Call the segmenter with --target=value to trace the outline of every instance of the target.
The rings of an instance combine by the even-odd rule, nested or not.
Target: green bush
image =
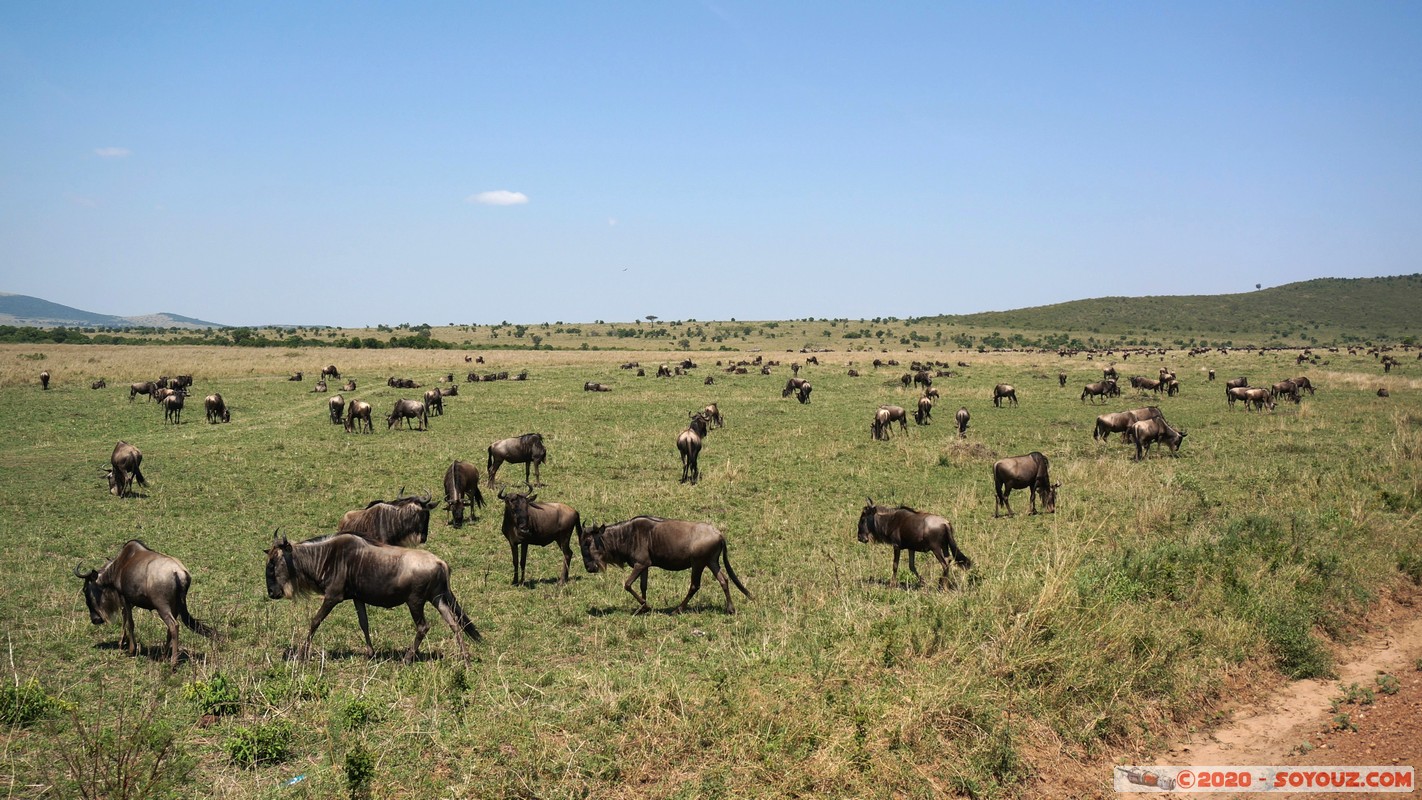
[[[7,685],[0,692],[0,722],[9,725],[25,725],[51,715],[63,707],[62,703],[45,692],[34,677],[21,684]]]
[[[222,673],[217,673],[209,680],[196,680],[183,685],[183,695],[185,699],[196,702],[202,714],[220,716],[236,714],[240,707],[240,693],[237,686]]]
[[[351,800],[362,800],[371,796],[371,784],[373,779],[376,763],[376,756],[361,744],[358,743],[347,752],[345,760],[345,771],[348,791]]]
[[[240,767],[250,767],[262,764],[273,764],[285,761],[289,756],[294,733],[292,723],[285,720],[280,720],[236,728],[232,737],[225,742],[225,748],[231,761]]]

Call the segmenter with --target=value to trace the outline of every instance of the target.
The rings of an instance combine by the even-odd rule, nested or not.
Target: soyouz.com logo
[[[1214,766],[1192,767],[1170,766],[1116,766],[1113,775],[1114,790],[1118,792],[1153,793],[1272,792],[1372,792],[1411,793],[1414,789],[1414,769],[1410,766],[1320,766],[1304,767],[1256,766]]]

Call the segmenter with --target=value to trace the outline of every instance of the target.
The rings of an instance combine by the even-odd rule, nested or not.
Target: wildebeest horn
[[[82,562],[78,563],[74,569],[74,576],[81,579],[87,580],[87,576],[85,573],[81,573]]]
[[[497,495],[498,499],[502,500],[506,499],[505,490],[501,487],[499,490]]]

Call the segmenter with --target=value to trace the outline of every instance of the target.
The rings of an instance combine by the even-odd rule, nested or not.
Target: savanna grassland
[[[726,375],[715,361],[753,357],[737,339],[691,344],[691,352],[0,345],[0,419],[6,420],[0,487],[7,588],[0,596],[6,663],[0,793],[8,797],[918,797],[1048,795],[1041,778],[1076,773],[1075,793],[1108,793],[1111,762],[1137,759],[1188,727],[1209,724],[1226,698],[1289,676],[1328,676],[1334,646],[1356,636],[1377,599],[1422,575],[1422,387],[1415,358],[1386,376],[1371,355],[1321,352],[1323,363],[1296,367],[1292,353],[1137,356],[1116,363],[1124,376],[1174,367],[1184,388],[1179,397],[1124,396],[1100,408],[1079,401],[1082,383],[1099,379],[1103,361],[1045,353],[980,353],[938,348],[930,341],[850,353],[844,340],[800,372],[815,385],[810,404],[780,397],[796,354],[757,339],[774,374]],[[483,463],[490,441],[538,430],[550,452],[538,493],[606,523],[644,514],[709,521],[725,532],[734,569],[754,594],[726,616],[719,587],[708,579],[686,615],[666,614],[686,592],[687,573],[651,573],[652,614],[636,616],[618,570],[590,576],[575,556],[569,585],[557,588],[557,548],[531,552],[526,585],[514,586],[496,498],[461,530],[437,511],[426,548],[451,564],[453,590],[484,636],[467,668],[437,615],[416,664],[398,663],[414,632],[405,609],[370,611],[377,658],[366,659],[351,605],[341,605],[321,627],[310,662],[286,659],[320,601],[268,601],[262,567],[275,528],[295,540],[332,532],[342,512],[397,493],[434,491],[453,458]],[[180,668],[168,671],[162,627],[151,612],[136,611],[140,657],[118,651],[118,625],[91,626],[72,569],[99,566],[131,537],[182,560],[192,573],[191,611],[223,633],[213,642],[183,630]],[[893,583],[888,548],[857,543],[854,523],[867,498],[946,515],[975,567],[940,592],[932,557],[917,561],[925,582]],[[943,379],[933,424],[871,442],[868,422],[881,402],[912,407],[918,394],[898,382],[906,367],[873,370],[872,357],[968,362]],[[1061,487],[1057,514],[1029,516],[1024,493],[1011,496],[1017,517],[994,519],[990,472],[996,457],[1042,451]],[[1188,434],[1180,451],[1134,462],[1126,445],[1092,441],[1095,415],[1152,403]],[[419,394],[384,386],[392,374],[430,385],[451,371],[461,382],[427,432],[386,430],[382,420],[397,397]],[[378,414],[374,435],[348,434],[327,420],[326,395],[311,393],[312,377],[334,361]],[[1257,384],[1306,373],[1319,391],[1268,413],[1226,407],[1222,379],[1244,374]],[[727,421],[705,439],[699,486],[680,485],[675,439],[691,412],[716,401]],[[128,400],[127,382],[189,372],[197,379],[181,424],[168,426],[152,403]],[[123,500],[107,495],[100,471],[118,439],[140,446],[150,486]],[[206,425],[200,398],[219,391],[234,411],[231,424]],[[469,369],[528,373],[527,381],[462,382]],[[685,376],[655,379],[655,366],[688,356],[700,365]],[[1020,407],[992,408],[991,386],[1014,383]],[[973,413],[966,440],[955,437],[951,417],[961,404]],[[505,465],[499,482],[520,489],[522,467]],[[585,380],[611,384],[612,393],[583,393]],[[41,368],[55,376],[51,391],[39,390]],[[639,359],[647,377],[617,367]]]

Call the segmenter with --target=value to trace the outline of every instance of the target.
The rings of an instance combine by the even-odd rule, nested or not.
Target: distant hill
[[[930,319],[979,328],[1107,334],[1128,334],[1132,332],[1172,332],[1218,339],[1257,341],[1268,338],[1333,340],[1368,339],[1400,341],[1408,337],[1422,340],[1422,273],[1402,276],[1352,279],[1322,278],[1237,294],[1094,298],[1007,311],[936,317]]]
[[[0,324],[41,327],[88,327],[123,328],[144,327],[167,328],[173,327],[193,329],[226,327],[220,324],[166,312],[127,317],[96,313],[59,304],[39,298],[18,294],[0,293]]]

